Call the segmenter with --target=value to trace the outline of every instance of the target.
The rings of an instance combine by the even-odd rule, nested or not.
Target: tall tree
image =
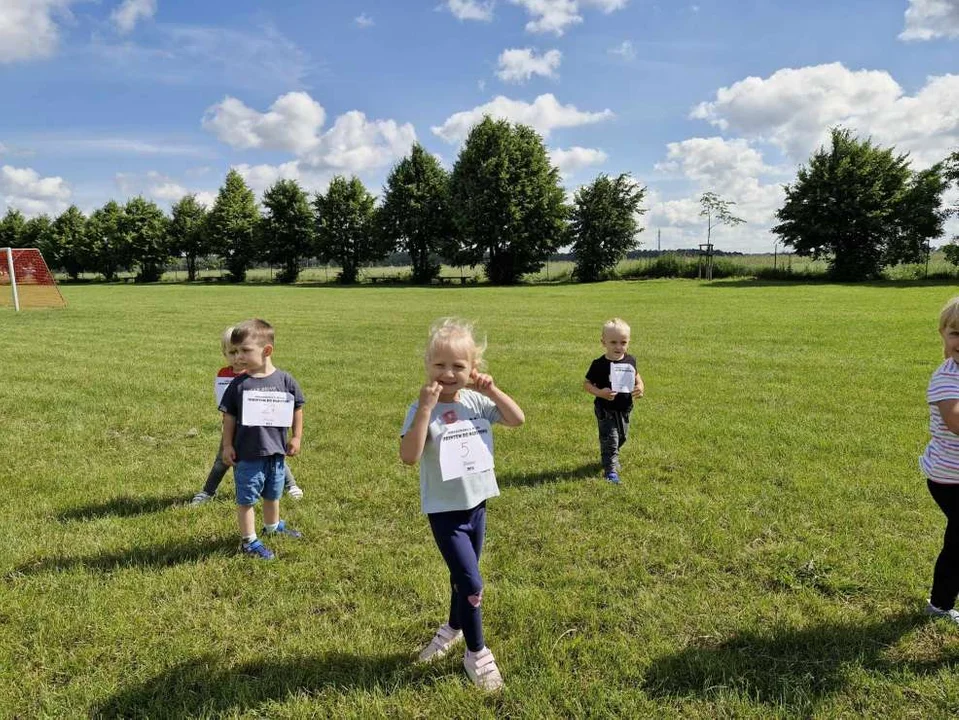
[[[858,140],[848,129],[834,128],[831,132],[831,147],[821,148],[812,155],[807,166],[800,167],[794,184],[785,186],[786,201],[777,213],[780,223],[772,229],[786,245],[792,246],[798,254],[828,259],[832,277],[843,280],[857,280],[877,277],[888,262],[922,259],[917,250],[941,231],[941,222],[938,171],[915,175],[910,168],[907,155],[896,155],[893,148],[879,148],[867,140]]]
[[[646,211],[640,206],[647,189],[634,181],[629,174],[622,174],[614,179],[605,174],[600,174],[593,182],[577,191],[571,216],[570,229],[575,264],[574,275],[583,282],[593,282],[604,278],[628,252],[637,246],[636,235],[640,231],[637,217]]]
[[[449,177],[436,158],[416,142],[410,153],[395,166],[387,178],[383,203],[378,214],[379,226],[387,251],[405,251],[410,255],[413,282],[427,284],[440,273],[439,256],[451,254],[451,239],[456,231],[450,214],[449,195]]]
[[[374,199],[355,175],[348,180],[341,176],[335,176],[324,194],[316,194],[314,202],[316,217],[316,254],[323,262],[334,262],[342,268],[337,281],[346,284],[356,283],[361,265],[380,259],[384,254],[376,242],[374,219]]]
[[[195,195],[190,194],[183,197],[172,207],[169,227],[171,252],[183,255],[186,259],[187,265],[188,281],[196,280],[198,258],[210,252],[210,243],[207,237],[206,227],[207,211],[205,207],[197,201]]]
[[[170,257],[168,237],[168,219],[160,208],[154,203],[138,196],[131,199],[125,205],[121,222],[121,226],[129,253],[130,265],[138,266],[137,282],[156,282],[161,278],[164,268]]]
[[[277,181],[263,196],[264,215],[262,223],[262,237],[267,256],[271,263],[278,264],[281,268],[277,279],[283,283],[295,283],[300,271],[300,264],[302,259],[312,254],[314,237],[314,219],[313,212],[306,194],[295,180],[287,179]]]
[[[48,266],[52,268],[60,266],[51,232],[52,223],[48,215],[42,214],[29,219],[25,224],[23,238],[23,247],[31,247],[40,249]]]
[[[86,230],[86,218],[76,205],[71,205],[54,220],[51,228],[50,239],[58,265],[64,269],[72,279],[77,279],[82,272],[92,269],[94,253],[88,241]]]
[[[20,211],[10,207],[0,222],[0,247],[9,247],[13,248],[24,247],[23,243],[25,239],[26,219]]]
[[[254,194],[237,171],[232,168],[228,173],[224,184],[220,189],[216,200],[207,220],[207,232],[213,251],[224,258],[230,282],[241,282],[245,279],[247,271],[257,260],[257,248],[256,235],[260,218]]]
[[[112,281],[131,253],[126,245],[126,236],[122,228],[123,208],[112,199],[102,207],[93,212],[87,222],[86,230],[93,254],[93,264],[91,269],[102,274],[107,281]]]
[[[539,270],[562,243],[565,236],[569,209],[564,203],[565,195],[559,181],[559,172],[551,163],[540,136],[529,127],[487,117],[472,128],[452,171],[450,182],[450,201],[459,241],[458,261],[473,264],[482,263],[491,282],[499,284],[515,284],[525,274]]]
[[[711,234],[713,229],[722,225],[728,225],[732,226],[744,223],[745,220],[732,214],[731,209],[735,202],[722,199],[718,194],[709,191],[704,193],[700,198],[701,211],[699,216],[707,218],[707,244],[711,243]]]

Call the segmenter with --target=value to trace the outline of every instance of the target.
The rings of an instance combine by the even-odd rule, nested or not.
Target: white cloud
[[[58,44],[60,35],[59,28],[53,16],[57,14],[68,14],[69,5],[78,0],[1,0],[0,5],[0,63],[5,63],[47,57],[53,54]]]
[[[681,142],[667,143],[667,161],[654,165],[657,170],[670,172],[679,171],[686,177],[707,186],[720,182],[725,182],[728,177],[756,176],[770,171],[763,162],[761,153],[750,147],[747,141],[743,139],[725,140],[719,137],[691,138]]]
[[[28,215],[34,215],[42,213],[57,214],[67,207],[67,202],[72,195],[71,187],[60,177],[41,177],[33,168],[21,168],[5,165],[0,168],[0,196],[8,208],[16,208]]]
[[[586,167],[604,163],[608,157],[606,153],[599,149],[574,146],[567,149],[556,148],[548,150],[553,164],[557,166],[563,176],[567,177]]]
[[[553,33],[558,36],[562,36],[567,28],[571,25],[582,23],[583,19],[579,12],[579,4],[577,0],[509,0],[514,4],[522,6],[533,19],[526,24],[525,29],[532,33]]]
[[[572,105],[561,105],[552,94],[542,94],[531,103],[498,96],[490,102],[467,111],[456,113],[448,118],[441,126],[431,127],[432,132],[447,142],[452,143],[464,140],[472,127],[480,122],[487,115],[497,119],[502,119],[531,126],[544,137],[548,137],[553,128],[573,127],[600,122],[613,117],[614,113],[608,109],[598,112],[582,112]]]
[[[552,33],[558,36],[562,36],[568,27],[574,25],[582,23],[581,8],[585,6],[594,7],[607,14],[623,8],[629,0],[509,0],[514,4],[523,7],[532,19],[526,24],[525,29],[532,33]]]
[[[608,54],[618,56],[626,60],[633,60],[636,56],[636,52],[634,47],[631,42],[627,40],[622,42],[621,44],[608,50]]]
[[[354,110],[337,117],[328,131],[321,132],[325,114],[324,109],[304,91],[280,96],[267,113],[261,113],[245,105],[242,101],[229,97],[209,109],[203,119],[203,127],[231,146],[243,149],[256,148],[289,151],[298,157],[298,163],[281,166],[285,172],[300,171],[330,171],[351,174],[388,166],[405,155],[416,140],[415,130],[410,123],[400,124],[393,120],[370,120],[361,112]],[[267,168],[276,166],[263,166],[245,166],[251,173],[256,168]]]
[[[229,96],[206,111],[202,121],[203,127],[212,132],[221,140],[236,148],[258,148],[289,151],[299,154],[316,147],[320,141],[318,133],[325,120],[325,110],[305,92],[291,92],[278,98],[266,113],[260,113],[246,106],[242,101]]]
[[[909,6],[905,12],[905,28],[898,37],[903,40],[930,40],[938,37],[953,38],[959,38],[959,0],[909,0]]]
[[[298,161],[292,161],[279,165],[273,165],[265,164],[255,165],[241,164],[232,166],[244,179],[257,196],[261,197],[265,191],[279,180],[301,180]]]
[[[210,191],[199,191],[194,193],[196,199],[199,204],[203,205],[208,209],[212,209],[216,201],[217,193]]]
[[[329,131],[323,134],[317,147],[304,157],[305,165],[315,169],[328,169],[345,173],[358,173],[368,170],[388,166],[405,155],[416,140],[415,130],[411,124],[399,124],[393,120],[367,120],[364,113],[354,110],[339,116]]]
[[[706,120],[715,126],[749,139],[773,143],[796,162],[804,162],[810,153],[827,141],[830,126],[842,125],[883,145],[895,145],[899,151],[910,151],[918,165],[927,165],[940,159],[959,143],[959,75],[946,75],[928,78],[925,86],[914,96],[905,96],[899,84],[885,71],[851,71],[838,63],[794,69],[782,69],[767,78],[750,77],[719,90],[714,101],[700,103],[691,113],[692,117]]]
[[[148,19],[153,17],[157,10],[156,0],[124,0],[121,5],[114,9],[110,16],[118,32],[122,34],[128,34],[133,31],[137,23],[142,19]]]
[[[199,202],[211,208],[216,196],[215,192],[188,187],[172,177],[154,170],[143,173],[129,173],[117,172],[114,177],[114,182],[121,196],[117,201],[122,203],[135,196],[141,196],[155,201],[168,208],[187,195],[195,195]]]
[[[494,3],[493,0],[489,0],[485,2],[478,0],[446,0],[445,5],[454,16],[460,20],[467,20],[488,21],[492,20]]]
[[[156,199],[165,201],[174,202],[189,194],[189,190],[183,186],[173,182],[162,182],[153,186],[150,191],[150,196]]]
[[[705,226],[700,215],[699,196],[706,191],[717,192],[723,199],[733,202],[732,212],[746,221],[746,225],[723,227],[713,240],[722,249],[766,251],[771,247],[770,227],[775,224],[775,212],[781,206],[784,196],[781,181],[782,169],[766,165],[761,153],[742,138],[728,140],[718,137],[689,139],[667,144],[667,159],[655,166],[658,171],[676,174],[688,181],[692,196],[666,199],[658,195],[650,201],[649,227],[662,228],[667,236],[669,247],[690,247],[706,240],[700,234]],[[772,181],[763,181],[770,176]]]
[[[373,26],[374,22],[373,18],[369,16],[365,13],[362,13],[354,19],[355,24],[361,28],[367,28]]]
[[[556,77],[555,70],[560,66],[562,53],[554,48],[537,57],[533,48],[503,50],[498,59],[499,68],[495,74],[504,82],[521,83],[528,81],[534,74],[552,78]]]

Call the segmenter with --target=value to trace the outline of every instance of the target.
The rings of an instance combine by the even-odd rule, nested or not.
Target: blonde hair
[[[483,355],[487,346],[485,338],[479,343],[475,338],[475,330],[473,324],[465,320],[452,317],[444,317],[434,322],[430,329],[424,359],[428,363],[436,348],[440,346],[446,346],[467,347],[473,366],[478,368],[483,366]]]
[[[939,330],[941,331],[947,328],[954,330],[959,330],[959,295],[948,301],[941,311],[939,318]]]
[[[602,333],[603,337],[606,337],[607,332],[615,330],[626,335],[631,335],[631,328],[625,321],[617,317],[614,317],[604,323]]]
[[[223,355],[227,357],[230,349],[233,345],[232,340],[232,334],[234,330],[234,326],[231,325],[224,330],[221,336],[221,350]]]

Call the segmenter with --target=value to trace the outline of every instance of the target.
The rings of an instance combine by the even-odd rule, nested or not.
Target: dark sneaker
[[[240,549],[244,554],[264,560],[272,560],[275,556],[274,552],[272,551],[263,544],[261,540],[257,539],[250,543],[242,543]]]
[[[284,521],[281,520],[275,530],[271,531],[264,527],[262,530],[262,534],[267,536],[281,534],[289,536],[297,539],[302,538],[302,533],[287,526]]]
[[[620,484],[620,477],[616,471],[612,471],[605,474],[605,479],[609,482],[615,484]]]

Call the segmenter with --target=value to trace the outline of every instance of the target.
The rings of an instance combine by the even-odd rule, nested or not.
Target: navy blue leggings
[[[470,510],[433,513],[428,516],[435,541],[450,571],[451,597],[448,624],[454,629],[462,629],[467,647],[470,651],[477,652],[485,646],[482,628],[482,615],[481,608],[472,604],[468,598],[481,593],[483,586],[478,564],[485,535],[486,519],[485,501]]]

